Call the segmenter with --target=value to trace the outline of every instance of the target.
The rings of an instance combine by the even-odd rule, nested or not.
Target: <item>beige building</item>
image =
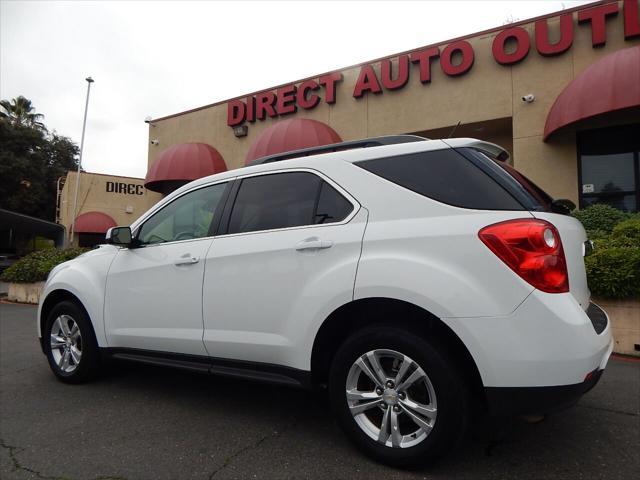
[[[80,173],[76,212],[76,223],[72,226],[74,215],[74,196],[76,184],[77,173],[72,171],[68,173],[59,193],[59,201],[57,211],[57,222],[65,226],[67,235],[67,243],[83,246],[91,246],[103,242],[105,232],[109,227],[119,225],[129,225],[143,213],[154,203],[162,197],[158,194],[147,190],[144,186],[144,179],[128,177],[106,175],[86,172]]]
[[[192,179],[241,166],[261,156],[318,145],[392,134],[416,134],[430,138],[473,137],[497,143],[510,151],[513,165],[556,198],[567,198],[582,207],[600,201],[628,211],[640,211],[640,10],[638,0],[598,2],[416,49],[150,121],[149,130],[148,172],[145,180],[127,179],[164,195]],[[117,223],[128,224],[161,196],[149,192],[136,196],[106,192],[104,185],[96,187],[95,197],[89,194],[80,211],[92,210],[109,213]],[[68,186],[74,183],[69,176],[63,197],[69,203]],[[62,221],[68,226],[71,216],[67,206]],[[131,204],[133,213],[123,210]]]

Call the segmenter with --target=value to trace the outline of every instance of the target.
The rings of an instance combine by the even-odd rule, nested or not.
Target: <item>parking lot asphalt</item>
[[[305,391],[137,365],[115,365],[103,378],[85,385],[72,386],[57,382],[50,370],[35,338],[35,307],[0,303],[0,479],[99,480],[146,479],[278,479],[283,478],[354,479],[599,479],[633,479],[640,470],[640,361],[612,358],[598,386],[571,409],[551,416],[541,423],[529,424],[516,420],[493,423],[500,434],[487,435],[482,429],[456,452],[435,465],[421,470],[403,471],[376,464],[355,450],[335,425],[325,400]]]

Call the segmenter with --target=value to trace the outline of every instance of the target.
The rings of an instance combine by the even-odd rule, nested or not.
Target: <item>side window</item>
[[[350,214],[353,209],[353,205],[336,190],[326,182],[322,181],[317,207],[314,216],[314,223],[317,224],[339,222],[343,220]]]
[[[244,233],[340,221],[344,219],[354,207],[334,189],[315,174],[303,172],[269,174],[243,179],[234,204],[229,223],[228,233]]]
[[[497,210],[524,210],[523,206],[500,185],[482,170],[453,149],[445,149],[362,161],[355,163],[360,167],[387,180],[419,194],[447,204],[463,208]]]
[[[208,237],[214,214],[228,183],[224,183],[205,187],[183,195],[167,205],[157,212],[142,225],[138,233],[138,241],[142,244],[153,244],[199,238]]]

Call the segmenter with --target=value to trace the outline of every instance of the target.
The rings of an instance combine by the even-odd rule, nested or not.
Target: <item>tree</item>
[[[23,96],[20,95],[10,101],[6,100],[0,101],[0,107],[5,111],[0,111],[0,118],[7,120],[14,126],[24,126],[46,131],[46,126],[40,121],[44,119],[44,115],[36,113],[31,101]]]
[[[79,148],[69,138],[58,135],[55,131],[49,134],[44,124],[40,126],[36,125],[43,116],[39,114],[27,113],[36,117],[30,117],[32,121],[19,120],[6,114],[0,118],[0,207],[17,212],[51,221],[55,221],[56,189],[58,178],[65,175],[67,171],[77,169]],[[26,101],[13,102],[30,107],[26,112],[34,112],[31,102],[23,97],[17,97]],[[0,103],[4,109],[6,100]]]

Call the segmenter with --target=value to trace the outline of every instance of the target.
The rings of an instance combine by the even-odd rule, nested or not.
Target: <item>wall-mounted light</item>
[[[247,136],[248,132],[248,126],[246,125],[239,125],[234,127],[233,128],[233,132],[236,137],[242,137]]]

